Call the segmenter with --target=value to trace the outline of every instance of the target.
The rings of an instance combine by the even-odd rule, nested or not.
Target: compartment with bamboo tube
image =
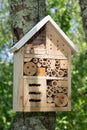
[[[24,61],[24,66],[23,64],[24,68],[23,66],[24,70],[23,68],[24,75],[29,76],[41,76],[56,77],[68,77],[68,61],[66,60],[57,59],[47,58],[29,58],[29,59]]]
[[[9,51],[14,53],[14,77],[13,98],[13,111],[30,112],[36,112],[43,111],[41,112],[52,111],[69,111],[71,108],[71,59],[71,55],[78,51],[77,50],[76,46],[74,44],[59,27],[53,20],[49,15],[44,18],[38,23],[28,32],[23,36],[23,38],[18,41]]]
[[[68,84],[67,80],[57,80],[53,79],[55,80],[47,80],[47,89],[46,93],[47,103],[50,104],[54,103],[55,105],[55,107],[62,107],[60,106],[65,107],[67,107],[68,103]]]

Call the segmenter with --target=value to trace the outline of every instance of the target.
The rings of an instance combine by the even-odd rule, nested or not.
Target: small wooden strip
[[[36,54],[46,54],[46,49],[40,48],[33,48],[33,53]]]
[[[60,59],[58,60],[63,59],[67,60],[67,57],[65,57],[59,54],[60,55],[53,55],[45,54],[44,57],[44,59],[48,59],[49,57],[50,61],[52,59]],[[34,58],[34,57],[43,59],[43,55],[37,54],[39,55],[28,54],[24,53],[24,59],[25,57],[28,58]]]
[[[46,107],[50,110],[50,108],[55,107],[55,103],[47,103]]]
[[[29,99],[41,99],[41,94],[29,94]]]

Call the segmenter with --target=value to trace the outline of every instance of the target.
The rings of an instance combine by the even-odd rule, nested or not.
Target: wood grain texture
[[[14,58],[14,81],[13,85],[14,83],[13,92],[13,110],[18,111],[20,109],[22,112],[23,108],[23,86],[24,88],[23,83],[23,54],[21,53],[21,49],[20,51],[15,53]]]

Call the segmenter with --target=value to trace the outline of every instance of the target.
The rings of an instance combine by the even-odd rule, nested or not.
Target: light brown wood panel
[[[26,108],[27,109],[29,108],[33,109],[31,108],[35,106],[34,110],[35,109],[36,111],[36,105],[38,108],[38,112],[40,108],[41,107],[45,105],[46,107],[45,103],[46,105],[46,95],[45,97],[46,93],[46,80],[37,78],[36,79],[30,78],[29,79],[27,78],[28,79],[24,78],[24,112]],[[29,92],[38,92],[42,93],[40,95],[38,94],[35,96],[34,94],[34,98],[32,94],[29,94]],[[42,100],[39,102],[37,100],[36,101],[31,101],[31,102],[28,100],[33,99],[34,100],[36,96],[36,100],[37,99],[38,96],[38,99]]]
[[[21,111],[19,110],[23,111],[23,54],[21,52],[21,50],[17,52],[15,52],[14,57],[14,79],[13,83],[14,81],[13,85],[14,83],[13,92],[13,110],[16,111]]]

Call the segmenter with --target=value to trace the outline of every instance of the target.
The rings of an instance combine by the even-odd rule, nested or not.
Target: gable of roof
[[[30,38],[34,35],[48,22],[50,22],[54,27],[61,35],[65,40],[67,43],[67,44],[71,49],[72,54],[78,51],[77,47],[75,45],[67,36],[60,28],[49,15],[44,18],[32,28],[29,32],[24,35],[22,39],[21,39],[9,50],[11,53],[16,51],[20,49],[29,39],[30,41]]]

